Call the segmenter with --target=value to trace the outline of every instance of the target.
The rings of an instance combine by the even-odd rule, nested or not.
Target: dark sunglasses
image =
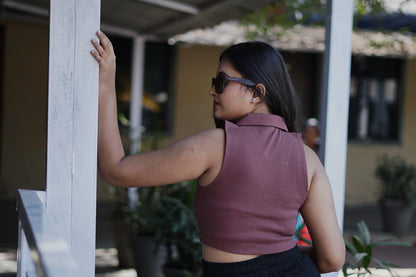
[[[227,81],[231,81],[235,82],[251,87],[255,87],[257,84],[254,82],[247,79],[240,78],[236,77],[232,77],[224,75],[220,75],[215,78],[212,78],[212,87],[214,87],[217,94],[221,94],[223,91]]]

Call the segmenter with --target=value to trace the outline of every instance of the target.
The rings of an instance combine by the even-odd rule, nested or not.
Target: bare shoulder
[[[201,146],[200,153],[204,156],[203,160],[205,160],[206,164],[204,172],[198,177],[200,186],[205,186],[211,183],[215,178],[218,174],[221,169],[224,155],[225,147],[225,133],[223,129],[212,129],[210,130],[204,131],[195,135],[195,139],[198,140],[198,144]]]
[[[211,129],[199,132],[183,139],[181,140],[188,142],[188,143],[197,144],[202,148],[221,147],[222,143],[223,145],[225,141],[225,134],[223,129],[217,129]]]
[[[214,128],[216,129],[211,129],[203,131],[199,133],[198,134],[208,139],[221,140],[222,140],[225,138],[225,134],[224,130],[219,128]]]
[[[320,163],[319,157],[317,155],[311,148],[304,144],[304,148],[306,161],[309,167],[309,163],[311,166],[316,165],[317,162]]]
[[[316,153],[309,147],[306,145],[304,145],[305,157],[307,166],[308,178],[308,186],[310,187],[311,184],[313,179],[323,168],[320,160]]]
[[[201,132],[197,134],[197,135],[201,149],[206,154],[208,159],[210,162],[211,166],[217,163],[219,158],[221,161],[223,156],[225,145],[225,133],[223,129],[217,129],[212,129]]]
[[[224,151],[225,145],[225,133],[223,129],[211,129],[199,132],[184,138],[178,141],[172,145],[172,148],[179,150],[174,152],[192,152],[197,154],[204,162],[207,167],[210,168],[218,161],[218,157],[220,157]]]

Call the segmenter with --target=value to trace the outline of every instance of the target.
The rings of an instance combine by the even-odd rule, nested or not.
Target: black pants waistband
[[[304,277],[320,276],[320,275],[316,267],[306,254],[300,251],[297,246],[289,250],[281,253],[263,255],[246,261],[229,263],[215,263],[204,261],[203,262],[204,277],[246,277],[259,276],[263,277],[268,276],[306,276]]]

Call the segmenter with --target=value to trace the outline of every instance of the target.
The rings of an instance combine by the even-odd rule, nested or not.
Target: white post
[[[81,276],[94,276],[95,264],[95,232],[96,210],[96,157],[98,102],[98,65],[89,54],[92,47],[90,41],[100,27],[100,0],[50,0],[50,34],[49,79],[48,126],[46,206],[48,211],[62,230],[64,238],[70,246],[71,252],[79,267]]]
[[[326,35],[326,45],[324,58],[323,83],[321,109],[321,135],[322,143],[320,151],[320,155],[321,159],[324,164],[332,186],[338,221],[342,230],[343,224],[346,166],[347,142],[350,76],[351,54],[351,44],[353,9],[353,0],[334,0],[328,1],[327,8]]]
[[[131,86],[130,109],[130,154],[135,154],[140,152],[141,142],[141,135],[143,95],[144,84],[144,68],[145,46],[145,38],[139,35],[133,36],[133,54],[132,67]],[[130,207],[134,207],[137,200],[137,188],[129,188],[128,193],[129,203]]]
[[[352,23],[353,15],[353,0],[329,0],[327,4],[326,27],[326,44],[324,57],[321,110],[321,138],[320,157],[325,166],[326,171],[332,186],[337,217],[341,230],[343,229],[346,165],[349,98],[350,76]],[[321,275],[328,277],[335,277],[339,275],[336,272]]]
[[[133,53],[132,70],[131,87],[130,110],[130,154],[134,154],[140,152],[142,113],[143,85],[144,73],[145,40],[143,36],[136,35],[133,39]]]

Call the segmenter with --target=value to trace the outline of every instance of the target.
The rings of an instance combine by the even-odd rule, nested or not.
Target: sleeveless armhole
[[[303,176],[304,182],[303,180],[304,185],[305,195],[306,195],[302,202],[304,202],[306,199],[309,193],[308,171],[307,167],[306,156],[305,148],[303,142],[302,137],[300,133],[295,133],[295,135],[301,147],[301,164]]]
[[[219,172],[217,176],[208,184],[204,186],[198,185],[201,188],[206,188],[211,187],[216,184],[223,174],[228,165],[228,156],[229,156],[228,152],[230,151],[229,148],[230,142],[229,144],[229,139],[230,139],[227,131],[229,130],[230,126],[231,123],[229,121],[225,121],[224,132],[224,153],[221,167]]]

